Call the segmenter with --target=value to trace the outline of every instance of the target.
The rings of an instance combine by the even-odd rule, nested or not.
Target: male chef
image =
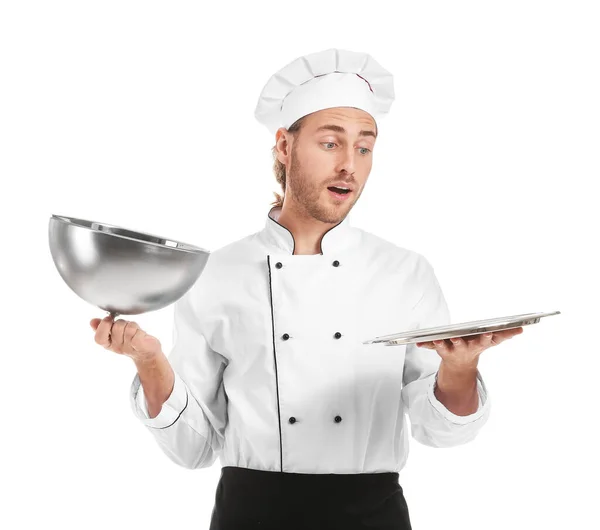
[[[275,172],[284,194],[268,212],[264,228],[213,252],[196,284],[174,305],[174,340],[170,355],[143,345],[156,343],[132,322],[106,319],[98,328],[99,342],[136,353],[137,372],[130,390],[133,410],[171,461],[190,469],[209,468],[219,456],[222,466],[210,526],[211,530],[270,529],[411,529],[408,508],[398,478],[407,460],[409,436],[431,447],[449,447],[473,441],[490,414],[490,400],[477,365],[480,353],[522,331],[518,329],[449,340],[393,346],[364,343],[377,336],[451,323],[448,308],[431,264],[423,256],[349,224],[348,214],[364,190],[372,166],[379,123],[394,101],[393,76],[369,55],[335,48],[297,58],[272,75],[261,92],[254,116],[275,136]]]

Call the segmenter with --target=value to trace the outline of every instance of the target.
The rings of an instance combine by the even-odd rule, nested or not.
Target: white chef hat
[[[273,134],[281,127],[289,128],[299,118],[322,109],[345,106],[358,108],[367,112],[377,121],[387,114],[395,97],[392,74],[375,61],[369,54],[333,48],[299,57],[272,75],[262,90],[255,111],[255,118]]]

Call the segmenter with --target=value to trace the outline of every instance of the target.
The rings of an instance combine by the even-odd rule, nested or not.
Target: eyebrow
[[[317,132],[325,130],[330,130],[341,133],[345,134],[347,131],[342,127],[337,125],[330,124],[324,125],[318,128],[316,131]],[[359,136],[371,136],[375,138],[378,136],[374,131],[370,130],[362,130],[359,132]]]

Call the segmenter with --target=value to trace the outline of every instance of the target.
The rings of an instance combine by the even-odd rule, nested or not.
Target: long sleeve
[[[178,465],[192,469],[208,467],[213,464],[223,446],[225,429],[227,422],[227,400],[223,385],[223,372],[227,364],[225,358],[211,349],[200,327],[200,320],[194,307],[194,286],[174,304],[174,318],[173,346],[168,358],[175,375],[174,389],[155,418],[149,418],[145,396],[137,372],[130,387],[130,403],[135,415],[146,425],[165,454]]]
[[[435,396],[434,390],[441,358],[435,350],[417,347],[416,344],[407,344],[404,368],[402,396],[411,424],[412,436],[422,444],[434,447],[450,447],[466,443],[474,439],[489,417],[491,403],[481,373],[477,371],[477,386],[479,398],[479,409],[471,415],[459,416],[448,410]],[[431,264],[422,255],[417,274],[424,287],[423,295],[413,309],[419,329],[450,324],[450,315],[446,301]]]

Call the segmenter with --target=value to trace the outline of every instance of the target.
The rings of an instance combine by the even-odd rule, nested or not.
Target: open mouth
[[[351,194],[352,190],[341,188],[333,186],[328,187],[328,191],[330,195],[334,200],[339,201],[343,201],[348,200],[348,198]]]
[[[342,188],[337,188],[339,187],[331,186],[333,187],[328,187],[329,190],[335,193],[343,195],[350,193],[351,190]]]

